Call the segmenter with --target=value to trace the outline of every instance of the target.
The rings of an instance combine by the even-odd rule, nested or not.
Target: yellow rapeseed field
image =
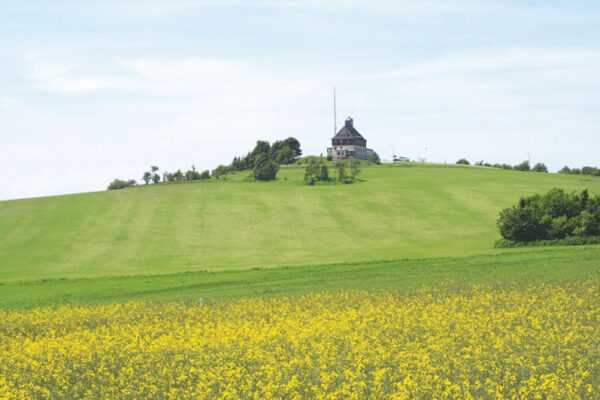
[[[354,291],[289,298],[249,299],[210,304],[136,302],[125,304],[47,307],[31,310],[0,311],[0,399],[82,399],[305,398],[345,399],[360,398],[498,398],[543,399],[600,398],[600,280],[579,283],[523,287],[501,286],[476,286],[465,289],[426,290],[409,294],[386,292],[371,293]]]

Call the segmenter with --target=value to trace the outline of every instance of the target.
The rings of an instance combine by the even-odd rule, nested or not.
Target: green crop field
[[[593,177],[509,171],[486,168],[460,166],[404,164],[400,166],[363,167],[359,182],[347,185],[328,184],[311,187],[303,183],[303,168],[282,168],[275,182],[253,182],[246,173],[231,174],[227,179],[158,185],[120,190],[0,202],[0,304],[5,306],[41,304],[63,301],[106,301],[134,298],[180,299],[201,296],[223,298],[229,296],[218,289],[245,296],[256,293],[289,293],[348,286],[360,288],[379,287],[386,282],[386,270],[397,274],[407,268],[442,268],[435,281],[449,280],[469,281],[470,272],[459,272],[458,265],[492,265],[482,281],[494,281],[493,265],[498,264],[500,276],[531,260],[533,270],[544,276],[544,268],[549,267],[554,277],[562,277],[571,257],[579,260],[578,274],[589,275],[596,271],[600,245],[574,249],[504,250],[493,249],[493,243],[499,236],[495,223],[499,210],[516,203],[520,196],[544,192],[553,187],[575,190],[589,189],[592,194],[600,193],[600,178]],[[285,281],[271,289],[261,280],[279,277]],[[183,290],[188,279],[206,289]],[[256,268],[275,268],[270,272],[256,272]],[[114,291],[121,283],[127,288]],[[327,278],[332,273],[339,279]]]

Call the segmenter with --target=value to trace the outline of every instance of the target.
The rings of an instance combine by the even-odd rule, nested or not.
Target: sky
[[[339,128],[347,115],[382,159],[391,159],[392,154],[435,162],[456,162],[459,158],[494,163],[544,162],[552,172],[564,167],[600,166],[600,5],[599,1],[337,0],[240,0],[20,1],[0,0],[0,200],[103,190],[113,178],[140,180],[150,165],[159,165],[160,172],[190,169],[192,163],[198,170],[211,169],[251,150],[258,139],[272,141],[292,136],[300,140],[305,155],[325,154],[333,133],[333,86],[337,92],[337,124]]]

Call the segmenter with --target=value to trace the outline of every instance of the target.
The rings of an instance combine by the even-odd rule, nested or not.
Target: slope
[[[495,222],[498,211],[516,202],[520,196],[545,191],[556,186],[571,190],[589,189],[591,193],[600,193],[600,178],[520,172],[471,167],[404,164],[404,167],[379,166],[362,168],[361,182],[349,185],[324,185],[312,187],[302,184],[303,169],[297,168],[282,169],[276,182],[251,182],[244,172],[227,179],[151,186],[114,191],[0,202],[0,283],[30,280],[166,273],[190,271],[319,264],[496,253],[492,246],[498,235]]]

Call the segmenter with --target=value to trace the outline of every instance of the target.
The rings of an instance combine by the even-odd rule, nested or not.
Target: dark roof
[[[352,118],[348,117],[345,122],[345,124],[332,139],[353,138],[363,139],[364,141],[364,137],[353,127],[353,122]]]

